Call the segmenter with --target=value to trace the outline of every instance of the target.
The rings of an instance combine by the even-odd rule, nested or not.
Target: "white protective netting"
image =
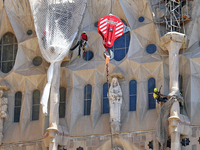
[[[38,39],[40,49],[43,56],[47,61],[51,63],[47,73],[47,83],[44,89],[43,94],[41,101],[43,108],[43,113],[47,114],[47,106],[50,90],[54,72],[54,65],[56,62],[60,62],[65,58],[68,53],[72,43],[76,36],[78,31],[78,28],[81,22],[82,18],[86,5],[86,0],[34,0],[30,0],[30,3],[33,15],[36,32]],[[59,74],[56,78],[60,78]]]
[[[165,150],[167,146],[167,142],[169,134],[169,129],[168,131],[169,125],[168,119],[170,116],[170,110],[172,106],[175,101],[178,101],[183,104],[183,98],[181,96],[177,95],[172,95],[174,96],[168,96],[168,101],[162,105],[161,109],[160,110],[159,116],[156,123],[155,130],[155,149],[158,150]]]

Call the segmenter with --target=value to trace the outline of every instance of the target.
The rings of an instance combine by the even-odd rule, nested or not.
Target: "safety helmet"
[[[158,92],[158,89],[156,88],[154,88],[154,92]]]
[[[84,30],[82,33],[86,34],[86,32]]]

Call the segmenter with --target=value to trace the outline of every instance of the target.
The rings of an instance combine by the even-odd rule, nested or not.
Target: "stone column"
[[[51,140],[49,146],[49,150],[57,150],[58,144],[56,138],[56,132],[58,131],[59,119],[59,101],[60,97],[59,93],[60,81],[60,68],[61,62],[56,62],[54,68],[54,73],[52,82],[50,98],[50,108],[49,125],[50,127],[46,130],[48,131],[51,138]]]
[[[180,95],[179,90],[178,80],[179,72],[179,50],[182,48],[186,48],[184,43],[186,43],[187,39],[185,35],[185,34],[180,33],[176,32],[169,32],[163,36],[160,40],[160,45],[162,49],[168,51],[169,53],[169,66],[170,84],[170,94],[168,95]]]
[[[160,46],[161,46],[163,50],[167,50],[169,53],[169,65],[170,85],[170,91],[169,96],[176,96],[177,98],[180,97],[179,86],[178,80],[179,74],[179,50],[184,47],[185,47],[186,39],[187,41],[185,34],[183,34],[176,32],[168,32],[167,34],[163,36],[160,40]],[[180,130],[178,125],[179,123],[180,117],[179,119],[180,109],[179,102],[176,100],[173,104],[172,108],[171,109],[169,121],[169,129],[171,137],[171,150],[181,150],[180,137]]]

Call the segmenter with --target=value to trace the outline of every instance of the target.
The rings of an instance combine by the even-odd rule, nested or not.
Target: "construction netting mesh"
[[[181,96],[177,95],[172,95],[174,96],[168,96],[168,98],[169,98],[167,102],[163,104],[160,110],[160,112],[156,123],[155,130],[155,149],[158,150],[165,150],[167,146],[167,142],[169,134],[168,127],[169,129],[169,124],[168,119],[170,116],[170,110],[172,106],[175,101],[180,101],[178,102],[183,103],[183,98]]]
[[[53,76],[54,68],[54,63],[60,62],[65,58],[68,53],[72,43],[77,34],[78,28],[80,24],[85,8],[86,4],[85,0],[40,0],[36,1],[34,0],[30,0],[30,4],[32,9],[35,26],[36,32],[38,39],[40,49],[43,56],[47,61],[51,63],[47,74],[47,78],[48,82],[44,90],[43,95],[41,101],[42,106],[43,104],[43,112],[47,114],[47,104],[49,96],[50,88]]]

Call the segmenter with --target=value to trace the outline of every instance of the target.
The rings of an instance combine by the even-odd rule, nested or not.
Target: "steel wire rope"
[[[111,108],[109,101],[109,67],[108,69],[109,65],[109,61],[107,65],[106,63],[106,68],[107,76],[106,74],[107,80],[107,85],[108,95],[107,93],[108,97],[109,108],[111,111],[110,106]],[[113,147],[114,149],[113,143],[113,139],[112,126],[112,120],[110,124],[111,136],[111,149],[114,150]],[[110,13],[112,13],[112,0],[111,0],[111,4]],[[107,47],[106,50],[107,52]],[[110,55],[109,58],[110,60]]]

